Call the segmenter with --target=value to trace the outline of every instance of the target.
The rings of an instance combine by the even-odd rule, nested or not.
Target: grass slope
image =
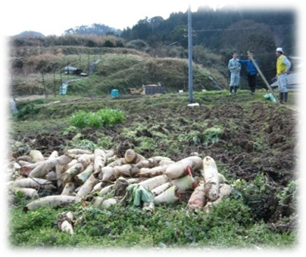
[[[68,91],[68,95],[75,95],[90,96],[97,95],[104,96],[110,94],[111,89],[115,88],[119,90],[121,95],[129,93],[128,87],[134,87],[139,88],[144,84],[156,84],[159,82],[164,86],[167,92],[177,92],[182,89],[186,91],[188,86],[188,64],[187,59],[173,58],[153,58],[143,52],[138,51],[131,49],[116,48],[112,49],[95,49],[96,53],[91,48],[77,47],[71,47],[74,51],[68,51],[66,48],[65,54],[56,52],[53,48],[48,50],[44,49],[37,53],[27,56],[17,56],[12,59],[13,70],[12,77],[12,92],[13,96],[40,94],[55,95],[59,93],[60,86],[66,81],[70,81]],[[194,64],[194,90],[199,91],[203,89],[210,90],[216,90],[216,86],[214,85],[213,78],[219,83],[220,87],[226,87],[227,83],[226,78],[223,74],[227,74],[227,69],[221,65],[217,71],[215,66],[210,68],[204,68],[203,66]],[[77,67],[87,74],[94,62],[97,62],[96,66],[92,73],[87,77],[81,77],[74,75],[64,75],[63,70],[65,66],[70,66]]]

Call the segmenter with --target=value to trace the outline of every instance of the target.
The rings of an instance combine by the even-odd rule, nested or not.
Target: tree
[[[267,25],[262,23],[257,23],[251,20],[242,20],[231,25],[222,33],[221,38],[221,44],[227,55],[225,62],[228,62],[228,59],[231,58],[231,51],[235,50],[242,54],[241,58],[247,59],[247,51],[250,50],[254,52],[255,58],[259,61],[259,65],[261,70],[269,81],[275,74],[275,55],[274,53],[276,48],[273,35],[271,28]],[[243,67],[242,72],[242,78],[246,74],[245,67]],[[257,84],[264,87],[264,84],[260,79]]]
[[[177,42],[177,43],[185,48],[189,47],[188,46],[187,28],[187,23],[186,25],[181,25],[175,26],[172,32],[170,33],[172,42]]]
[[[275,47],[272,30],[266,25],[262,23],[257,23],[251,20],[243,20],[233,24],[223,31],[221,35],[221,47],[225,49],[230,49],[238,51],[245,54],[249,49],[255,52],[266,53],[270,53]]]

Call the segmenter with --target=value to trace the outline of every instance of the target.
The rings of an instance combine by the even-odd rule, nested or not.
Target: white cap
[[[284,53],[283,49],[281,48],[283,47],[279,47],[275,50],[278,52],[280,52]]]

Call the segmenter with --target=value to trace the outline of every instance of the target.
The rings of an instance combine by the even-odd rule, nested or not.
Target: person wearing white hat
[[[278,83],[279,99],[281,104],[282,103],[287,102],[288,96],[288,83],[287,72],[288,74],[290,67],[291,69],[291,63],[288,58],[284,55],[284,51],[281,47],[277,47],[276,50],[277,61],[276,62],[276,74],[275,79],[277,79]]]

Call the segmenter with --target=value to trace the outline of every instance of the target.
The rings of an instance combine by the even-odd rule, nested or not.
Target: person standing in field
[[[249,52],[248,56],[248,60],[239,60],[240,63],[246,65],[247,75],[248,81],[248,85],[250,89],[252,95],[255,94],[255,90],[256,86],[257,78],[259,75],[259,74],[256,68],[251,59],[251,55],[259,68],[259,64],[257,60],[253,56],[253,52],[251,51],[247,51]]]
[[[288,58],[284,55],[284,50],[280,47],[279,46],[276,50],[276,55],[277,59],[276,64],[276,74],[275,79],[277,79],[278,83],[279,99],[280,103],[282,103],[287,102],[288,96],[288,81],[287,72],[288,74],[290,67],[291,69],[291,63]]]
[[[234,88],[234,92],[235,96],[237,94],[237,90],[240,82],[240,76],[241,64],[239,63],[238,56],[236,51],[234,51],[232,57],[229,61],[228,64],[228,68],[230,72],[230,93],[231,95]]]

